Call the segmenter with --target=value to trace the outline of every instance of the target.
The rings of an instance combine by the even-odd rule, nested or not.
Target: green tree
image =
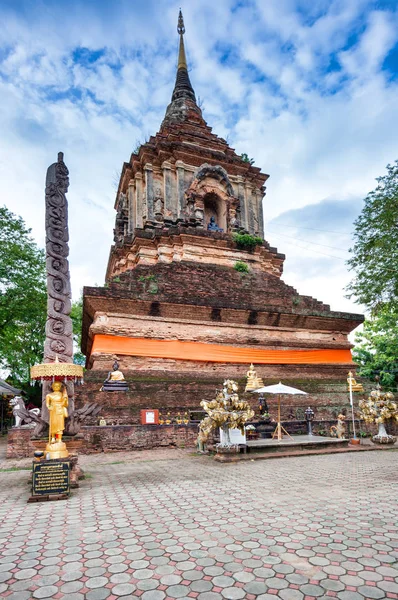
[[[350,250],[352,257],[348,262],[350,269],[354,271],[354,278],[348,288],[349,295],[375,313],[381,307],[388,302],[398,305],[398,161],[393,165],[387,165],[387,174],[377,179],[378,185],[365,199],[364,207],[359,217],[355,222],[354,245]]]
[[[395,389],[398,383],[398,307],[391,303],[389,303],[380,308],[376,314],[365,321],[363,331],[357,334],[355,339],[356,345],[353,351],[353,359],[360,367],[359,374],[374,381],[376,375],[380,376],[380,382],[385,389]]]
[[[86,358],[82,353],[80,349],[81,347],[82,327],[83,309],[83,300],[82,296],[77,300],[72,303],[71,311],[71,315],[73,330],[74,354],[73,359],[74,363],[85,366]]]
[[[47,298],[46,287],[46,272],[44,251],[37,246],[21,217],[16,216],[5,207],[0,207],[0,367],[10,373],[9,379],[17,388],[29,383],[29,367],[42,360],[44,346]]]

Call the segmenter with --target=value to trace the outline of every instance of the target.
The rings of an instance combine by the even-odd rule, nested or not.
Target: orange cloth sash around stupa
[[[91,353],[109,353],[121,355],[209,362],[234,363],[281,364],[351,363],[352,359],[350,350],[339,349],[291,350],[251,348],[174,340],[162,340],[142,338],[136,338],[98,334],[94,338],[92,349]]]

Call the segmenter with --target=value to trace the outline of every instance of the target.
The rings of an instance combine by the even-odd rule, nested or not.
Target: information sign
[[[141,412],[141,424],[145,425],[152,424],[158,424],[159,422],[159,411],[156,409],[142,409]]]
[[[65,494],[69,494],[70,490],[70,461],[52,460],[45,460],[47,461],[34,462],[32,472],[32,496],[44,495]]]

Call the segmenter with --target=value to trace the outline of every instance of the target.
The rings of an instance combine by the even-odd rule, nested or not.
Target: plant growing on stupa
[[[239,429],[243,435],[245,425],[247,421],[254,417],[254,412],[246,401],[239,399],[238,390],[238,384],[232,380],[224,380],[223,389],[217,393],[216,398],[210,402],[202,401],[201,405],[208,415],[200,422],[199,437],[200,441],[205,443],[213,429],[221,428],[224,434],[222,446],[232,446],[230,439],[229,432],[230,429]]]
[[[234,233],[233,236],[233,240],[236,244],[238,249],[245,250],[249,252],[253,252],[257,245],[263,245],[263,239],[258,236],[254,236],[250,234],[242,233]]]
[[[394,436],[388,435],[385,427],[385,423],[390,420],[395,419],[398,423],[398,406],[394,399],[394,395],[390,392],[383,392],[381,389],[379,384],[377,384],[376,389],[371,392],[368,399],[359,400],[360,416],[366,423],[377,423],[379,428],[377,436],[373,436],[373,441],[380,443],[393,443],[397,440]]]

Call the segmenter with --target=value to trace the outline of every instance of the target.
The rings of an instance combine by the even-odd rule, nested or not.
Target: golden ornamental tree
[[[394,400],[394,395],[390,392],[383,392],[381,389],[379,384],[377,384],[376,389],[371,392],[368,399],[359,400],[360,416],[366,423],[378,423],[378,434],[373,437],[373,441],[380,443],[393,443],[397,440],[395,437],[388,434],[385,428],[385,423],[390,420],[395,419],[398,423],[398,408],[397,404]]]
[[[254,417],[254,413],[247,401],[239,399],[237,382],[228,379],[224,381],[223,389],[217,393],[216,398],[210,402],[202,401],[201,404],[208,416],[201,421],[199,431],[199,438],[202,443],[206,442],[212,430],[220,427],[223,431],[223,445],[228,447],[232,445],[229,434],[229,429],[239,429],[243,435],[245,423]]]

